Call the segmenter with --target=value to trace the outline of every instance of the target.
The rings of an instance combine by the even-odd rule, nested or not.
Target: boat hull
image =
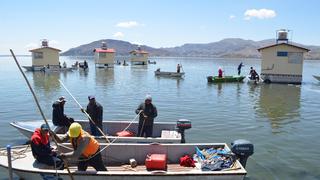
[[[320,76],[313,75],[313,77],[319,81],[320,81]]]
[[[199,163],[195,168],[187,167],[183,167],[179,165],[179,158],[187,154],[191,156],[196,153],[195,147],[201,148],[221,147],[230,150],[228,146],[224,143],[198,143],[196,144],[114,144],[100,144],[102,158],[108,170],[104,172],[101,171],[97,172],[90,168],[86,171],[77,171],[75,162],[69,161],[69,167],[74,179],[79,180],[85,179],[98,180],[103,179],[134,180],[165,179],[194,179],[199,178],[203,179],[234,180],[243,179],[247,173],[239,161],[235,161],[234,166],[230,169],[219,171],[202,171]],[[35,161],[29,148],[21,158],[13,159],[12,164],[13,172],[21,178],[27,180],[34,180],[55,178],[57,172],[62,179],[68,179],[70,178],[66,169],[64,170],[58,170],[50,169],[44,165],[40,164]],[[148,154],[166,154],[168,163],[166,171],[149,171],[144,167],[145,159]],[[0,167],[7,169],[7,156],[0,156]],[[138,165],[136,168],[131,168],[129,164],[129,158],[134,158]],[[26,147],[15,148],[14,146],[12,151],[22,152]],[[66,148],[60,147],[59,152],[67,152]],[[71,144],[67,144],[68,148],[70,148]]]
[[[176,72],[168,72],[160,71],[156,71],[154,72],[156,76],[172,77],[182,77],[186,74],[183,72],[178,73]]]
[[[208,82],[213,83],[220,83],[235,82],[243,82],[243,78],[244,80],[245,76],[225,76],[221,78],[217,76],[208,76],[207,78]]]
[[[139,137],[117,137],[116,133],[124,129],[129,126],[128,130],[136,134],[138,129],[138,122],[133,122],[129,127],[130,121],[118,120],[120,121],[103,121],[103,130],[107,137],[109,141],[113,141],[116,138],[117,143],[121,142],[132,143],[155,143],[153,142],[162,143],[181,143],[181,134],[176,131],[176,123],[166,122],[155,122],[153,129],[153,136],[149,138]],[[33,120],[35,121],[15,122],[9,124],[14,127],[23,135],[30,139],[35,129],[39,127],[43,124],[43,120]],[[90,132],[90,128],[88,120],[75,120],[82,125],[83,129]],[[106,142],[105,137],[101,136],[95,138],[100,142]],[[56,127],[52,124],[52,121],[48,120],[51,129],[55,130]]]

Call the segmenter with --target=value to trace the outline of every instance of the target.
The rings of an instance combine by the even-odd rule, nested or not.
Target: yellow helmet
[[[69,137],[74,138],[79,136],[82,129],[81,125],[80,124],[75,122],[76,123],[72,123],[69,128],[68,133]]]

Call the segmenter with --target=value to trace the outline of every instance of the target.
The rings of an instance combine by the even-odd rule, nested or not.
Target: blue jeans
[[[94,124],[90,122],[89,124],[90,124],[91,135],[96,136],[102,136],[102,135],[96,126],[95,124],[94,126]],[[102,127],[98,127],[102,130],[104,129]]]

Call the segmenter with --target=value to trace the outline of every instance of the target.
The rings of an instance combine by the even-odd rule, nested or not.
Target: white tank
[[[48,42],[45,38],[44,41],[43,39],[41,43],[42,47],[48,47]]]
[[[102,42],[102,49],[107,49],[107,45],[106,42]]]
[[[285,30],[279,30],[278,33],[278,40],[288,40],[288,32]]]

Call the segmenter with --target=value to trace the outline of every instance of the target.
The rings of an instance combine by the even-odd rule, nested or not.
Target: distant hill
[[[161,56],[194,57],[206,57],[229,58],[260,58],[260,54],[257,49],[264,46],[270,45],[275,43],[275,39],[270,39],[259,41],[246,40],[238,38],[228,38],[220,41],[204,44],[183,44],[185,45],[169,48],[154,48],[146,45],[141,46],[142,49],[149,52],[151,56]],[[109,39],[103,39],[91,43],[78,46],[67,51],[62,53],[61,55],[68,56],[93,56],[93,49],[96,48],[101,47],[101,42],[106,41],[108,48],[114,48],[117,55],[127,56],[131,50],[137,49],[138,45],[136,44],[132,44],[129,42],[117,40]],[[311,50],[306,56],[307,59],[320,59],[320,46],[309,46],[298,44],[297,45],[305,47]]]

